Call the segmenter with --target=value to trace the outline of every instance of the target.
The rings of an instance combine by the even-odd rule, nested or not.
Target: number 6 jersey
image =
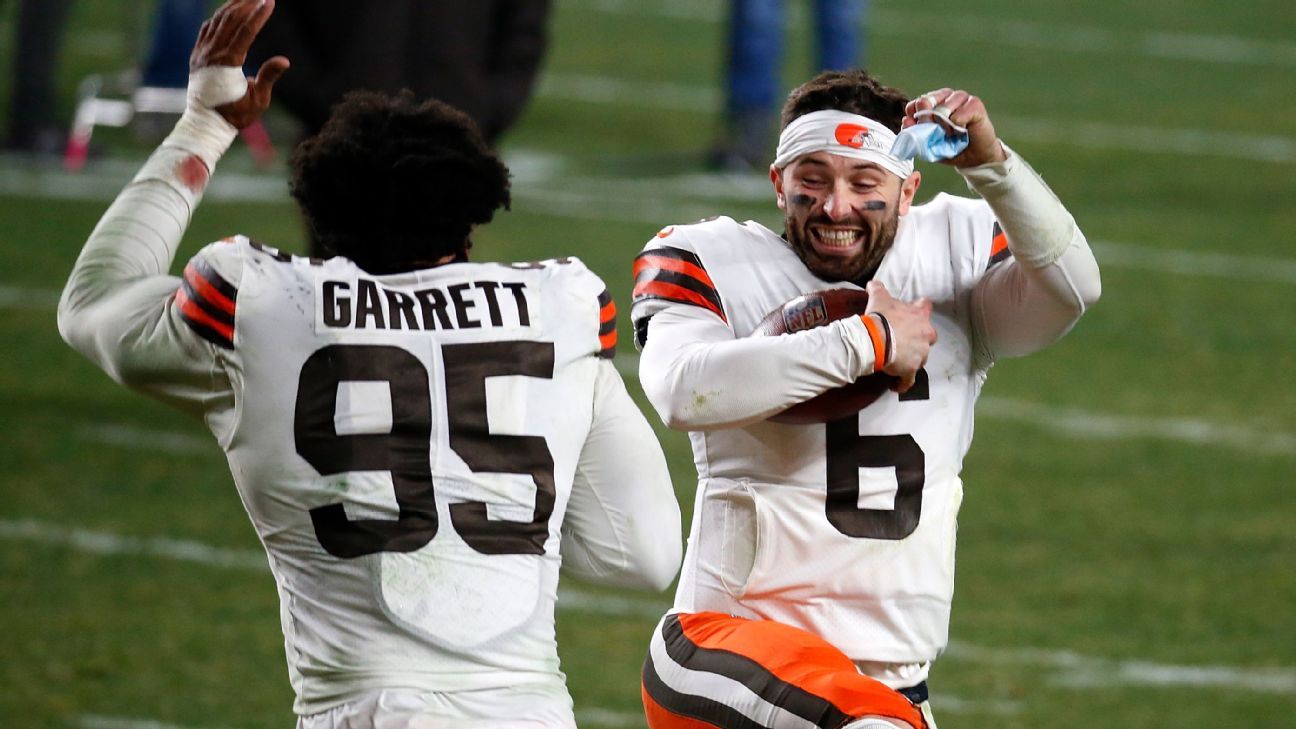
[[[993,342],[983,336],[986,321],[1002,314],[985,300],[1007,301],[1001,286],[1020,286],[1035,309],[1037,283],[1023,283],[991,209],[985,202],[942,195],[902,216],[894,244],[875,275],[898,300],[931,299],[938,340],[914,387],[903,395],[890,391],[854,416],[826,424],[788,425],[765,420],[778,411],[872,371],[872,347],[858,316],[777,338],[748,336],[767,313],[800,294],[854,284],[820,280],[800,261],[787,241],[758,223],[721,218],[663,229],[636,259],[632,317],[643,352],[640,375],[649,398],[671,427],[689,430],[699,482],[692,528],[674,609],[685,612],[711,611],[778,621],[816,632],[860,664],[902,664],[871,669],[879,679],[901,687],[916,684],[946,644],[953,588],[956,521],[963,493],[959,472],[972,438],[974,405],[994,356]],[[1034,337],[1052,341],[1075,322],[1078,312],[1052,312],[1029,325],[1005,308],[1015,332],[1034,327]],[[1077,230],[1074,245],[1089,253]]]

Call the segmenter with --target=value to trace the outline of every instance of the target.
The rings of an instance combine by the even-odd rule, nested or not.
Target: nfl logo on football
[[[801,297],[801,300],[789,304],[784,311],[784,318],[786,331],[798,331],[816,327],[827,320],[826,308],[822,297]]]

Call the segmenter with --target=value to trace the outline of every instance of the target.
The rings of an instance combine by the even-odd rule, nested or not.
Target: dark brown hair
[[[909,99],[906,94],[898,89],[881,84],[876,78],[863,69],[853,69],[844,71],[825,71],[794,89],[783,106],[780,126],[784,128],[795,119],[806,114],[823,110],[838,110],[865,116],[880,122],[895,132],[899,133],[904,115],[904,108]]]

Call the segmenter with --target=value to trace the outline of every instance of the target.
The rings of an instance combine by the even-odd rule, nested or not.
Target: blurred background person
[[[159,0],[157,7],[149,47],[141,73],[141,87],[185,88],[188,82],[190,52],[211,4],[210,0]]]
[[[468,113],[492,145],[514,124],[530,99],[546,48],[550,0],[388,0],[378,3],[358,3],[353,0],[283,0],[251,51],[253,62],[281,54],[294,58],[294,71],[277,90],[279,103],[301,121],[308,136],[321,128],[331,106],[352,88],[390,92],[409,89],[419,98],[437,98]]]
[[[731,0],[726,55],[725,102],[722,137],[708,154],[708,165],[715,169],[733,172],[764,171],[772,160],[769,156],[778,108],[782,103],[781,81],[786,23],[785,0]],[[817,71],[840,70],[863,65],[866,52],[865,26],[869,0],[813,0],[810,4]]]
[[[55,120],[55,83],[59,58],[72,0],[23,0],[19,4],[15,43],[17,47],[13,61],[9,117],[4,143],[7,150],[38,154],[60,154],[65,134]]]

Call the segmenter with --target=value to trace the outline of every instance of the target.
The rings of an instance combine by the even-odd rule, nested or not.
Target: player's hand
[[[245,62],[250,46],[273,12],[275,5],[274,0],[228,0],[202,25],[190,59],[190,73],[209,67],[230,67],[241,68]],[[235,101],[214,107],[215,111],[236,128],[241,129],[255,123],[270,105],[272,87],[289,67],[289,60],[282,56],[274,56],[262,65],[255,78],[249,79],[246,93]]]
[[[924,298],[912,303],[904,302],[893,298],[881,282],[874,280],[865,285],[869,297],[865,313],[878,313],[886,318],[891,330],[893,354],[892,361],[883,367],[883,371],[900,379],[895,388],[897,392],[904,393],[913,386],[918,372],[926,363],[931,346],[937,342],[937,334],[931,323],[931,302]]]
[[[968,167],[995,162],[1002,162],[1007,156],[999,140],[982,100],[966,91],[943,88],[928,92],[908,102],[905,108],[905,117],[902,122],[902,128],[906,128],[918,122],[915,116],[919,111],[935,110],[937,116],[946,116],[954,124],[966,128],[969,138],[969,145],[962,153],[942,163],[958,167]]]

